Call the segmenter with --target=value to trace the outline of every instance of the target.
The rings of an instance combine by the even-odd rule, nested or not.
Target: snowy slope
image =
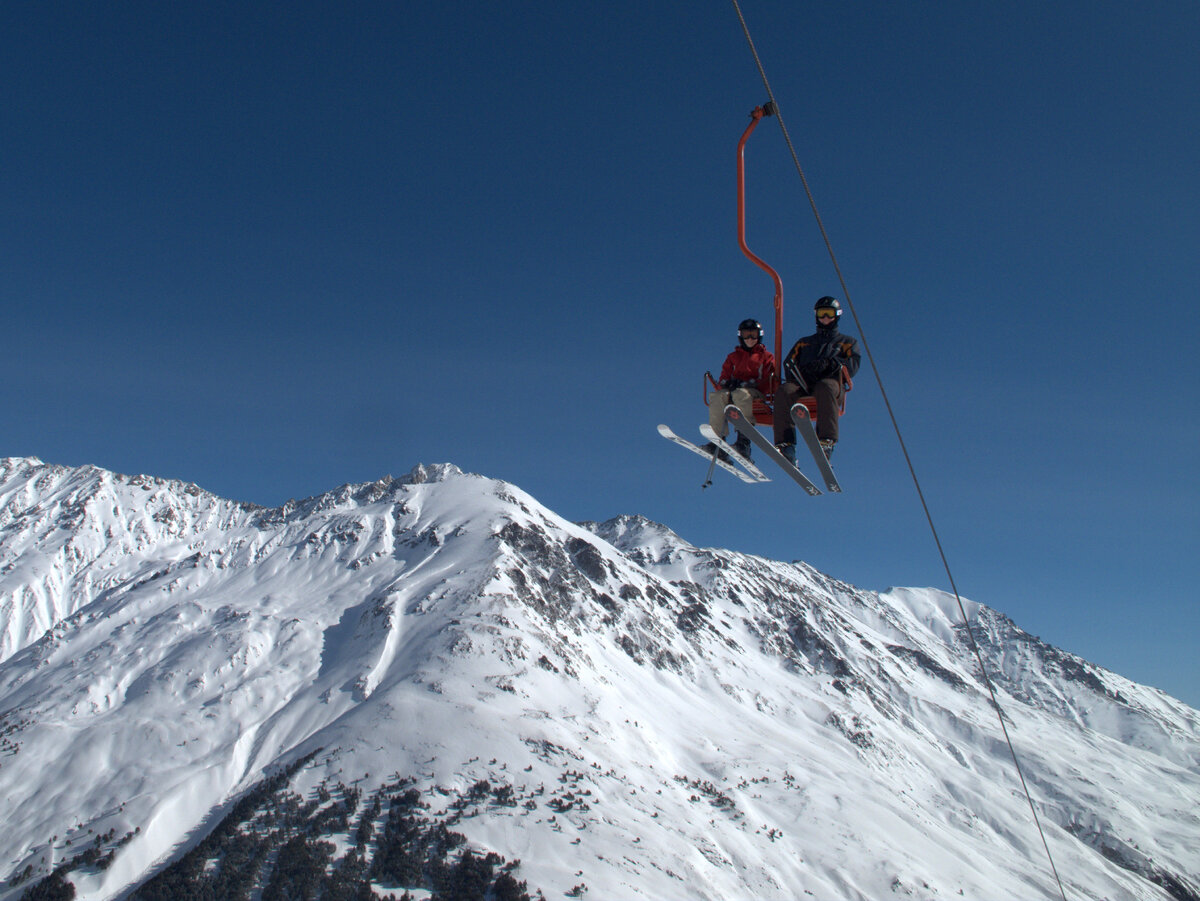
[[[635,516],[592,525],[567,522],[512,485],[438,465],[269,510],[223,500],[186,484],[11,458],[0,462],[0,839],[0,900],[15,898],[58,865],[83,898],[117,898],[193,846],[262,778],[304,758],[290,785],[304,798],[325,797],[322,785],[351,783],[369,792],[396,778],[410,778],[474,848],[517,860],[530,892],[609,898],[1052,898],[1060,895],[996,717],[969,653],[955,600],[935,590],[861,591],[807,567],[689,545],[668,529]],[[1198,898],[1200,890],[1200,714],[1181,703],[1044,644],[987,607],[968,605],[1067,898]],[[460,801],[481,781],[505,788],[513,804]],[[81,846],[111,853],[105,867],[75,862]],[[339,856],[351,840],[331,830]]]

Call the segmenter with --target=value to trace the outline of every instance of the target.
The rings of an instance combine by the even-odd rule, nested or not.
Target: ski
[[[821,445],[808,409],[802,404],[796,404],[791,407],[790,413],[792,420],[810,451],[821,473],[828,491],[832,493],[841,493],[841,488],[828,459]]]
[[[743,481],[749,483],[753,483],[757,481],[751,474],[740,469],[731,462],[724,461],[717,457],[714,462],[713,456],[697,445],[677,435],[666,424],[659,424],[657,428],[660,435],[677,444],[699,455],[707,461],[712,461],[718,466],[734,475]]]
[[[726,420],[741,434],[746,436],[778,465],[810,495],[821,495],[820,489],[779,452],[767,438],[763,436],[753,424],[746,421],[740,410],[735,405],[729,405],[724,409]]]
[[[705,423],[698,428],[706,440],[725,450],[731,459],[746,469],[757,481],[763,482],[771,480],[749,459],[738,453],[736,449],[719,437],[709,424]]]

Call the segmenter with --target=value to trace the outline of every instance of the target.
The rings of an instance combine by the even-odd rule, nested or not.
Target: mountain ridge
[[[271,774],[308,759],[287,783],[305,799],[341,782],[371,793],[400,779],[427,799],[454,798],[444,817],[472,848],[523,860],[518,874],[549,897],[586,885],[602,897],[823,897],[941,896],[1005,886],[1005,896],[1057,896],[971,657],[953,598],[929,588],[864,592],[808,567],[690,545],[667,527],[633,514],[600,523],[569,523],[516,487],[440,463],[269,509],[220,499],[193,485],[11,458],[0,462],[0,590],[7,650],[0,665],[0,787],[17,810],[0,845],[1,901],[72,860],[81,837],[108,835],[106,868],[82,864],[68,872],[82,898],[117,898],[199,845],[217,817]],[[1200,822],[1193,811],[1200,779],[1200,721],[1187,705],[1044,644],[985,606],[967,602],[968,613],[998,689],[1065,882],[1092,897],[1195,898]],[[522,800],[517,808],[469,800],[483,782]],[[74,773],[99,758],[103,778],[81,786]],[[332,843],[346,863],[351,826]],[[978,863],[1002,849],[1019,861]]]

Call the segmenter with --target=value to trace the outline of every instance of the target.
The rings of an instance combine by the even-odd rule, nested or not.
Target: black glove
[[[820,359],[811,362],[805,366],[805,373],[810,383],[818,381],[827,378],[836,378],[840,370],[841,366],[839,361],[832,359]]]
[[[725,381],[724,386],[727,390],[732,391],[743,386],[743,382],[736,379],[729,379]]]
[[[808,384],[804,376],[794,362],[790,361],[785,362],[784,368],[786,380],[799,386],[803,392],[808,392]]]

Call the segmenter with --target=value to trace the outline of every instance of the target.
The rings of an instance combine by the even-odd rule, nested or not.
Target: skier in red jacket
[[[728,431],[723,409],[731,403],[738,407],[748,422],[754,423],[753,400],[766,398],[775,389],[776,365],[774,357],[762,343],[762,325],[754,319],[745,319],[738,326],[739,344],[728,356],[723,363],[717,390],[709,397],[710,424],[714,431],[724,439]],[[739,433],[733,448],[744,457],[750,458],[750,440]],[[719,446],[711,442],[703,448],[710,453],[725,454]]]

